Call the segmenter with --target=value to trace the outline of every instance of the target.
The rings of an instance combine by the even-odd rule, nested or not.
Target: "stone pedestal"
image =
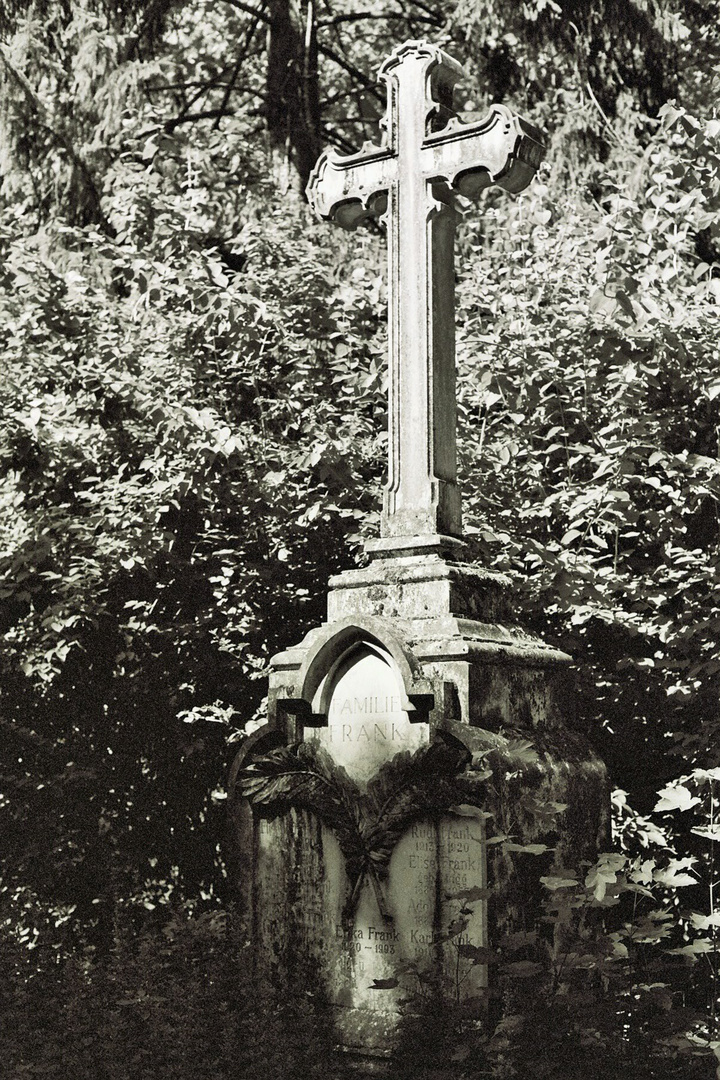
[[[333,1009],[339,1046],[381,1056],[393,1049],[402,1006],[414,979],[429,978],[454,1000],[474,1000],[482,1012],[493,980],[492,954],[505,935],[535,926],[543,893],[539,878],[593,859],[608,830],[608,797],[605,770],[576,728],[570,658],[520,629],[510,616],[507,579],[451,559],[459,544],[422,538],[401,548],[378,541],[371,564],[331,579],[327,622],[272,660],[268,724],[245,742],[233,769],[232,805],[240,858],[238,881],[252,934],[258,977],[300,977],[322,991]],[[548,848],[540,855],[519,850],[531,844]]]

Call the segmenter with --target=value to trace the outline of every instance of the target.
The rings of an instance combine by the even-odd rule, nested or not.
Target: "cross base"
[[[365,553],[373,559],[383,559],[416,556],[438,555],[444,558],[461,559],[467,548],[466,542],[458,538],[436,533],[429,533],[424,535],[408,536],[387,536],[366,541],[364,547]]]
[[[428,466],[425,454],[417,453],[411,455],[406,453],[402,462],[407,492],[398,491],[396,483],[389,483],[384,492],[380,534],[382,539],[410,539],[418,536],[437,535],[461,538],[462,534],[462,522],[460,492],[456,483],[428,474]]]

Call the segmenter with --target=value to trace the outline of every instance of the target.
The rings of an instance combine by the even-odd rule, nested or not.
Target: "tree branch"
[[[426,13],[430,21],[434,21],[435,25],[440,26],[444,24],[445,20],[439,16],[436,10],[422,2],[422,0],[412,0],[412,4],[416,6]],[[407,14],[406,17],[408,21],[412,21],[418,17],[413,14]]]
[[[376,97],[380,101],[384,103],[384,95],[378,89],[375,80],[370,78],[354,65],[339,55],[332,49],[325,45],[319,44],[318,49],[322,54],[335,63],[353,77],[361,82],[365,88]]]
[[[340,134],[328,127],[322,127],[322,134],[327,142],[348,153],[353,153],[357,151],[357,146]]]
[[[185,103],[181,116],[190,109],[206,95],[209,91],[218,86],[223,77],[229,69],[230,65],[226,65],[219,70],[190,100]]]
[[[220,114],[216,119],[213,125],[213,129],[217,131],[222,116],[226,111],[230,96],[251,43],[259,22],[259,18],[255,18],[249,27],[246,33],[244,42],[237,59],[230,78],[225,90],[220,107]]]
[[[270,15],[263,10],[259,10],[243,0],[224,0],[224,2],[241,11],[263,21],[269,25],[272,21]]]
[[[319,27],[332,27],[349,22],[355,22],[367,19],[373,19],[398,20],[408,22],[425,22],[434,25],[439,25],[438,17],[408,15],[402,12],[385,12],[378,14],[366,10],[366,12],[338,15],[331,18],[319,20]]]
[[[35,114],[35,121],[41,129],[45,131],[58,148],[64,152],[82,176],[86,192],[89,196],[93,209],[93,216],[96,223],[110,236],[114,235],[115,231],[104,213],[100,193],[96,184],[94,175],[82,156],[77,152],[67,136],[52,125],[46,107],[24,74],[18,71],[8,58],[4,50],[0,49],[0,57],[8,74],[22,92],[31,112]]]
[[[233,111],[229,111],[221,108],[215,108],[192,113],[188,113],[174,119],[166,122],[164,126],[164,130],[166,134],[172,134],[175,128],[181,124],[190,123],[205,119],[212,119],[221,118],[224,116],[231,116],[235,115]]]

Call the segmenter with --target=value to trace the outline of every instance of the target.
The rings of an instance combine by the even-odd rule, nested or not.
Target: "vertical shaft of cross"
[[[391,64],[387,64],[394,115],[403,118],[396,126],[397,179],[390,189],[387,214],[389,275],[389,470],[381,528],[382,538],[445,534],[461,536],[460,500],[457,485],[454,329],[454,283],[453,250],[455,214],[445,185],[434,185],[434,192],[420,166],[428,104],[426,97],[426,58],[415,54],[402,57],[402,77],[396,77]]]

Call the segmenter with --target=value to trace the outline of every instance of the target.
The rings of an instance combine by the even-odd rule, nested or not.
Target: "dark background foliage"
[[[207,1037],[196,1013],[220,1012],[228,1063],[244,1036],[220,958],[242,951],[220,914],[233,902],[224,849],[226,767],[244,733],[261,720],[268,658],[321,619],[328,576],[361,556],[361,541],[377,529],[386,439],[384,238],[379,227],[350,236],[312,221],[300,194],[316,155],[325,143],[346,152],[378,137],[385,92],[375,82],[380,60],[403,39],[428,36],[465,63],[457,108],[476,118],[491,101],[505,101],[550,133],[548,165],[521,197],[488,196],[461,228],[457,273],[461,461],[466,526],[475,559],[512,574],[518,613],[578,661],[579,720],[611,767],[624,861],[609,872],[610,894],[621,907],[637,887],[663,890],[669,858],[689,863],[695,883],[670,884],[648,910],[673,912],[672,948],[709,948],[686,955],[701,1019],[681,1018],[702,1049],[713,1048],[717,966],[711,865],[718,747],[718,431],[720,388],[716,324],[720,299],[719,11],[715,0],[297,4],[290,0],[5,3],[0,11],[0,888],[8,1008],[17,1017],[31,999],[47,1001],[42,1057],[20,1022],[8,1027],[11,1076],[49,1072],[71,1024],[74,1043],[94,1047],[102,1013],[113,1043],[150,1028],[165,1007],[153,999],[145,971],[165,983],[171,1028],[181,1015],[197,952],[209,944],[210,999],[192,999],[194,1054]],[[633,950],[662,944],[645,926],[620,958],[627,995],[641,977]],[[497,1043],[498,1073],[523,1066]],[[607,1048],[618,996],[596,1038]],[[106,1075],[145,1076],[146,1061]],[[603,907],[592,878],[581,902]],[[691,911],[672,889],[692,889]]]

